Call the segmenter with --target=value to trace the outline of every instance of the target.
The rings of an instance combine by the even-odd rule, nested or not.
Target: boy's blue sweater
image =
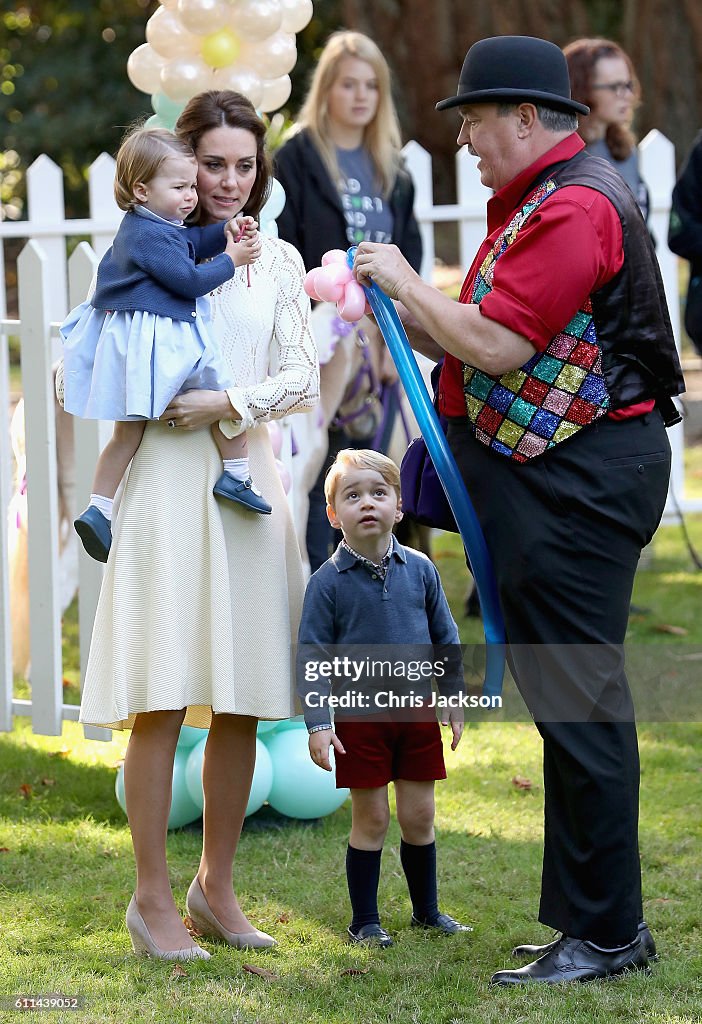
[[[454,694],[463,687],[463,682],[458,630],[449,608],[436,567],[424,554],[399,544],[393,535],[389,568],[384,582],[340,544],[333,555],[311,576],[306,590],[298,638],[297,687],[308,727],[331,722],[328,709],[309,706],[325,702],[319,698],[330,695],[332,687],[328,677],[312,681],[306,680],[305,661],[345,653],[332,648],[360,645],[351,657],[361,658],[365,647],[369,656],[377,658],[381,652],[372,649],[385,646],[384,656],[393,661],[416,658],[421,645],[424,658],[432,658],[432,647],[436,646],[450,657],[449,669],[443,679],[437,681],[441,692]],[[344,682],[334,684],[334,692],[338,697],[344,688]],[[371,713],[376,709],[369,707],[365,713]],[[392,652],[387,645],[396,645]]]
[[[183,227],[143,213],[138,208],[125,214],[112,244],[99,264],[96,288],[91,300],[93,307],[100,310],[138,310],[190,322],[196,315],[195,300],[213,290],[232,277],[235,269],[232,259],[223,252],[226,242],[224,222],[204,227]],[[214,257],[210,262],[196,266],[195,261]]]

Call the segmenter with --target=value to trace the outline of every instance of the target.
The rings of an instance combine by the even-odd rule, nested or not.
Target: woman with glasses
[[[631,129],[634,111],[640,103],[640,85],[630,58],[620,46],[612,41],[599,38],[581,38],[564,47],[570,78],[572,99],[590,106],[590,116],[580,116],[578,132],[585,142],[589,152],[606,160],[619,172],[634,193],[643,216],[647,221],[650,204],[648,190],[639,173],[636,139]]]

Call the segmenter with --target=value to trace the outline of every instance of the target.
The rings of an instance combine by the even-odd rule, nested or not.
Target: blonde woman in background
[[[394,242],[414,269],[419,269],[422,256],[421,236],[413,213],[414,185],[402,162],[399,124],[392,98],[389,66],[374,41],[357,32],[344,31],[333,34],[325,45],[313,75],[307,96],[299,114],[294,133],[275,155],[275,173],[285,190],[287,203],[277,222],[280,237],[294,245],[301,255],[307,270],[320,265],[323,253],[334,248],[345,249],[362,241]],[[329,557],[333,534],[326,517],[323,487],[324,474],[339,450],[358,443],[367,448],[368,438],[350,437],[341,430],[330,430],[328,458],[311,493],[306,543],[312,572]],[[322,395],[325,372],[322,368]]]

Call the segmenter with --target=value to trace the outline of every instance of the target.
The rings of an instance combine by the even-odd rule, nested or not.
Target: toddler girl
[[[222,390],[234,384],[217,344],[210,335],[205,322],[209,312],[205,295],[233,276],[235,268],[251,263],[260,255],[260,240],[253,217],[241,217],[205,227],[185,227],[183,222],[197,205],[195,156],[190,147],[167,130],[138,128],[127,136],[119,150],[116,163],[115,194],[118,205],[126,212],[111,247],[100,262],[93,297],[72,311],[60,329],[64,345],[65,410],[82,418],[115,420],[113,436],[99,458],[88,508],[76,519],[74,525],[88,554],[106,562],[111,544],[111,515],[115,491],[140,443],[146,420],[159,418],[177,393],[193,389]],[[213,490],[214,494],[233,501],[254,512],[270,514],[271,508],[254,486],[249,473],[246,434],[227,439],[215,423],[211,430],[224,461],[224,470]]]

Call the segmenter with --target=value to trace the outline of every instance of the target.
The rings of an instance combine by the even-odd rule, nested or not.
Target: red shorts
[[[440,727],[437,721],[381,722],[358,718],[338,720],[335,724],[335,732],[346,750],[345,754],[335,753],[336,788],[375,788],[397,779],[412,781],[432,781],[446,778]]]

